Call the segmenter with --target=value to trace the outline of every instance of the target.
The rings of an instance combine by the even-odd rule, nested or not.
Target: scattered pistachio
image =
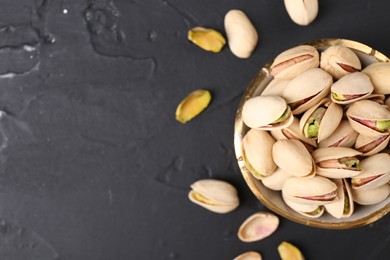
[[[240,255],[233,259],[234,260],[262,260],[262,257],[260,253],[253,251],[249,251],[247,252],[246,252]]]
[[[210,102],[212,97],[210,92],[208,90],[200,89],[192,92],[185,98],[181,101],[177,108],[176,113],[176,120],[184,124],[185,123],[191,120],[199,114],[208,106]]]
[[[259,212],[252,215],[245,220],[241,225],[238,231],[238,237],[241,241],[246,242],[252,242],[264,239],[274,233],[278,227],[279,223],[279,220],[277,216],[269,212]]]
[[[283,241],[278,247],[278,251],[280,256],[282,260],[304,260],[304,257],[301,252],[297,247],[290,243],[285,241]]]
[[[284,0],[284,3],[287,11],[290,17],[296,24],[305,26],[306,25],[310,24],[316,17],[318,13],[318,0]]]
[[[210,51],[216,53],[220,52],[226,43],[226,41],[222,34],[215,30],[207,28],[200,27],[196,27],[189,30],[188,35],[188,40],[189,40],[201,48],[207,51]]]

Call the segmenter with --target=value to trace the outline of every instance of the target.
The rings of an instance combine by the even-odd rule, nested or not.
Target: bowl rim
[[[295,222],[309,226],[327,229],[348,229],[367,225],[380,219],[390,212],[390,205],[388,204],[366,216],[358,219],[346,222],[326,222],[315,219],[311,219],[291,214],[281,209],[265,197],[257,187],[258,180],[249,172],[245,165],[242,152],[241,141],[244,135],[249,128],[243,123],[242,116],[242,109],[245,102],[254,95],[255,91],[259,91],[258,88],[259,83],[266,79],[270,76],[270,69],[272,62],[272,60],[264,65],[249,84],[243,95],[237,110],[234,127],[234,145],[236,157],[239,167],[245,181],[256,198],[265,206],[272,211],[286,218]],[[371,56],[381,62],[390,62],[389,58],[380,52],[366,45],[356,41],[346,39],[330,38],[323,38],[325,39],[313,40],[300,45],[310,45],[318,49],[325,48],[334,45],[339,45],[344,46]],[[266,86],[264,86],[260,93],[264,90]]]

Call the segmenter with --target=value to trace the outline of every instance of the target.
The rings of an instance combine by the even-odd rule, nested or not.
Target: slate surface
[[[353,39],[374,47],[390,56],[389,12],[390,2],[383,0],[320,1],[320,12],[314,23],[307,27],[296,26],[288,17],[282,1],[264,0],[233,1],[177,0],[61,0],[0,0],[0,107],[2,111],[0,125],[0,260],[51,260],[200,259],[230,259],[247,250],[260,251],[265,259],[278,259],[276,248],[281,241],[289,241],[299,246],[307,259],[388,259],[390,255],[390,216],[368,226],[344,231],[324,230],[303,226],[282,218],[280,227],[274,235],[260,242],[242,243],[235,234],[243,220],[252,213],[265,209],[250,192],[240,173],[235,160],[233,142],[233,125],[236,109],[244,90],[259,69],[281,51],[307,41],[328,37]],[[187,42],[187,30],[195,26],[211,27],[223,31],[223,17],[227,11],[234,8],[244,10],[259,31],[260,39],[258,47],[251,58],[244,60],[238,59],[226,48],[219,54],[208,53]],[[234,212],[224,215],[213,214],[189,202],[187,196],[190,184],[201,178],[215,178],[229,181],[238,188],[242,205]],[[199,88],[211,89],[214,98],[210,106],[202,115],[186,125],[182,125],[174,120],[175,107],[188,92]]]

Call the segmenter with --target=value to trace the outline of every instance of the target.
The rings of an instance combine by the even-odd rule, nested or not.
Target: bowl
[[[308,218],[295,212],[285,204],[281,196],[281,192],[271,190],[267,188],[249,172],[245,165],[242,152],[241,141],[249,129],[243,122],[242,117],[242,109],[245,102],[250,98],[261,94],[273,78],[270,72],[270,67],[273,61],[270,61],[260,70],[245,91],[238,108],[234,128],[234,144],[237,161],[243,177],[252,192],[260,202],[272,211],[288,219],[298,223],[319,228],[332,229],[347,229],[366,225],[380,219],[390,212],[390,195],[386,200],[374,205],[366,206],[355,205],[355,211],[350,217],[346,218],[337,219],[326,213],[317,219]],[[354,51],[360,59],[363,67],[375,62],[390,62],[389,58],[376,50],[364,44],[355,41],[344,39],[321,39],[305,43],[304,44],[313,46],[320,52],[333,45],[339,45],[347,47]]]

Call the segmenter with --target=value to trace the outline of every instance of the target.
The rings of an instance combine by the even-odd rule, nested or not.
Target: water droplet
[[[68,14],[68,10],[67,9],[63,9],[63,14]]]

